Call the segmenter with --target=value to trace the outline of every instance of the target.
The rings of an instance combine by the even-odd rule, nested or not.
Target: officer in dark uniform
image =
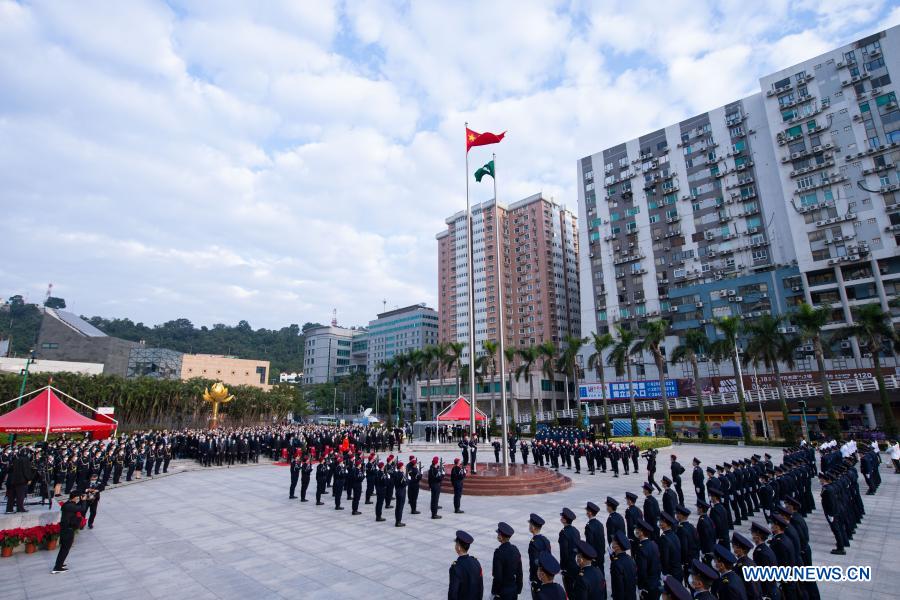
[[[500,462],[500,453],[502,445],[500,441],[494,440],[492,443],[492,445],[495,457],[495,462],[498,463]]]
[[[374,484],[376,496],[375,508],[376,522],[382,522],[386,520],[382,516],[382,512],[384,507],[386,491],[389,476],[384,470],[385,465],[384,462],[378,462],[378,469],[376,472]]]
[[[676,532],[678,522],[676,518],[667,512],[663,512],[659,520],[659,526],[661,530],[661,534],[658,541],[660,556],[661,570],[664,575],[670,575],[676,577],[680,582],[684,577],[682,563],[683,556],[680,540]]]
[[[676,528],[676,532],[681,546],[681,561],[683,576],[683,581],[685,585],[689,584],[690,565],[693,560],[699,557],[699,538],[696,528],[688,521],[691,511],[682,505],[676,506],[676,517],[678,524]]]
[[[599,512],[599,507],[592,502],[587,502],[585,510],[588,520],[584,530],[584,535],[585,539],[594,549],[596,555],[594,565],[598,567],[602,570],[604,565],[604,557],[606,550],[606,540],[602,523],[596,518]]]
[[[354,465],[349,472],[348,489],[352,488],[352,515],[360,515],[359,506],[362,495],[362,482],[365,476],[361,459],[357,458]]]
[[[667,476],[663,476],[661,480],[663,485],[664,490],[662,496],[662,511],[667,512],[671,515],[674,515],[676,506],[681,502],[676,493],[671,487],[673,482]]]
[[[663,596],[664,600],[692,600],[692,594],[681,583],[671,576],[666,576],[663,581]]]
[[[660,555],[658,545],[650,537],[657,528],[642,518],[637,524],[636,531],[638,539],[638,546],[635,556],[635,560],[637,568],[637,584],[643,600],[658,600],[660,593],[659,587],[661,572]]]
[[[840,507],[839,503],[838,488],[832,483],[831,476],[825,473],[820,473],[819,476],[822,486],[821,495],[822,507],[827,521],[836,540],[836,548],[830,551],[834,554],[842,555],[846,554],[844,547],[849,544],[849,540],[842,516],[839,513]]]
[[[752,567],[756,566],[749,554],[754,547],[754,543],[743,535],[737,532],[733,532],[731,540],[732,551],[737,560],[733,567],[735,573],[742,581],[748,600],[762,600],[762,590],[760,582],[752,581],[748,581],[744,571],[745,567]]]
[[[718,573],[710,566],[698,560],[694,560],[691,565],[691,586],[693,590],[693,596],[694,600],[717,600],[710,591],[711,586],[718,578]]]
[[[491,597],[503,600],[515,600],[522,591],[523,583],[523,576],[521,556],[518,548],[510,543],[510,539],[514,533],[514,529],[505,522],[499,522],[496,530],[497,538],[501,545],[494,551],[492,566],[492,574],[493,580],[491,588]]]
[[[626,529],[625,521],[621,514],[617,513],[617,509],[619,502],[613,498],[608,496],[605,503],[607,508],[608,516],[606,522],[606,533],[607,543],[610,544],[617,531],[621,531],[624,533]]]
[[[728,544],[728,539],[729,525],[722,493],[716,488],[710,490],[710,498],[712,505],[710,512],[710,517],[715,527],[716,537],[717,543],[722,544]]]
[[[698,499],[696,504],[698,511],[698,519],[696,527],[698,537],[700,553],[702,558],[705,563],[711,566],[713,549],[716,542],[716,532],[715,525],[707,513],[710,507],[708,503],[703,500]]]
[[[325,492],[328,475],[328,467],[323,457],[317,466],[316,471],[316,506],[325,504],[320,499]]]
[[[659,533],[656,523],[657,523],[661,513],[658,501],[653,495],[653,486],[649,482],[645,482],[642,487],[645,497],[643,507],[643,519],[653,527],[650,538],[654,540],[658,539]]]
[[[684,495],[682,489],[682,481],[681,477],[685,470],[683,466],[677,461],[677,456],[673,454],[670,455],[671,463],[671,471],[672,479],[677,496],[678,499],[677,504],[684,504]]]
[[[580,570],[574,581],[574,593],[569,600],[606,600],[607,594],[605,576],[602,567],[595,566],[597,555],[595,548],[587,541],[578,540],[576,559]]]
[[[711,590],[718,600],[747,600],[747,594],[742,580],[734,573],[733,568],[737,561],[735,555],[726,547],[718,543],[714,548],[715,563],[715,567],[719,574],[719,579],[713,583]]]
[[[428,482],[430,493],[430,501],[431,519],[438,519],[443,518],[438,514],[439,504],[439,500],[441,489],[441,483],[445,475],[445,473],[442,465],[439,465],[439,459],[436,455],[432,460],[432,464],[429,469],[428,476]]]
[[[292,458],[290,465],[290,478],[289,499],[296,499],[295,492],[301,470],[301,460],[296,456]]]
[[[335,510],[345,510],[341,505],[342,494],[347,475],[347,470],[343,463],[343,459],[338,457],[334,468],[333,477],[333,486],[332,491],[335,504]]]
[[[478,560],[468,554],[469,549],[474,540],[472,536],[461,530],[457,530],[455,536],[455,550],[457,554],[457,558],[451,565],[449,572],[448,600],[481,600],[483,596],[483,574],[481,566]]]
[[[800,566],[794,545],[790,538],[786,537],[784,532],[789,523],[782,515],[773,512],[771,525],[773,536],[769,541],[769,545],[776,557],[777,566],[788,567]],[[801,597],[799,587],[797,582],[781,582],[781,595],[786,600],[799,600]]]
[[[542,553],[551,553],[551,546],[549,540],[541,533],[541,529],[545,523],[545,520],[537,514],[531,513],[528,520],[529,528],[529,532],[533,535],[528,547],[529,569],[529,578],[531,586],[532,596],[535,596],[540,586],[540,581],[538,577],[539,558]]]
[[[464,466],[460,466],[460,459],[454,459],[454,465],[451,471],[451,481],[453,488],[453,494],[454,512],[457,514],[462,514],[465,512],[460,508],[461,504],[461,498],[463,491],[463,481],[466,476],[466,470]]]
[[[611,543],[612,553],[610,559],[610,583],[612,600],[637,600],[637,570],[634,560],[626,553],[630,548],[630,541],[627,535],[621,531],[616,531]]]
[[[539,565],[538,576],[540,583],[540,587],[534,597],[539,600],[566,600],[567,595],[562,586],[554,581],[555,575],[560,572],[561,567],[558,561],[549,552],[545,552],[540,555],[538,561]]]
[[[626,501],[629,507],[625,509],[626,532],[632,548],[632,558],[637,548],[637,538],[634,532],[638,521],[643,518],[643,514],[636,505],[637,495],[631,492],[626,492]]]
[[[751,536],[755,545],[753,552],[753,562],[758,566],[777,566],[777,558],[771,548],[767,545],[766,541],[771,534],[770,530],[766,527],[754,521],[751,524]],[[777,582],[773,581],[765,581],[760,583],[762,595],[771,600],[780,600],[781,596],[780,589]]]
[[[372,504],[371,498],[374,492],[376,478],[378,470],[375,454],[371,453],[368,458],[365,468],[366,483],[365,500],[365,504]]]
[[[560,557],[559,561],[561,566],[564,587],[567,595],[571,596],[573,591],[574,580],[578,572],[578,566],[575,558],[577,543],[580,539],[578,531],[572,524],[576,518],[576,514],[568,508],[563,508],[560,514],[560,521],[563,526],[558,538]]]
[[[398,462],[396,468],[391,476],[392,483],[395,491],[395,527],[406,527],[405,523],[402,522],[404,509],[406,502],[406,496],[407,488],[409,483],[406,471],[402,462]]]
[[[700,466],[701,461],[695,457],[692,461],[693,463],[692,481],[695,491],[696,496],[698,500],[706,500],[705,491],[704,478],[703,471]]]
[[[417,504],[420,487],[420,482],[422,477],[417,459],[413,456],[410,456],[410,461],[407,467],[407,478],[408,482],[407,493],[407,499],[410,506],[410,514],[421,514],[417,509]]]

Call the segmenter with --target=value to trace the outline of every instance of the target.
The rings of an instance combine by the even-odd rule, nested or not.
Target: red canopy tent
[[[460,421],[469,422],[471,414],[471,405],[465,397],[459,396],[456,401],[437,415],[437,421]],[[484,421],[488,418],[485,413],[476,408],[475,413],[476,421]]]
[[[96,421],[79,413],[65,404],[57,394],[64,396],[87,408],[91,407],[51,386],[47,386],[21,397],[35,396],[25,404],[0,416],[0,432],[15,433],[45,433],[45,439],[51,433],[110,431],[117,428],[117,421],[113,423]],[[0,405],[4,406],[20,399],[15,398]]]

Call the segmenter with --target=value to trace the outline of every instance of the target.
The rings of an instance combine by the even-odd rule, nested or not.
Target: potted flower
[[[52,551],[56,549],[60,535],[61,529],[60,523],[51,523],[45,526],[45,539],[47,543],[47,550]]]
[[[41,525],[29,528],[23,530],[23,537],[25,544],[25,552],[29,554],[33,553],[37,550],[37,546],[43,541],[44,535],[44,529]]]
[[[5,557],[11,556],[14,548],[20,544],[22,540],[21,535],[21,529],[12,529],[8,530],[0,531],[0,556]]]

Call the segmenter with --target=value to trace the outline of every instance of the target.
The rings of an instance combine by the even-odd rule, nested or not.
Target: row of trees
[[[609,419],[604,366],[611,366],[619,377],[625,376],[628,382],[633,435],[638,432],[633,381],[637,357],[649,354],[657,368],[666,437],[674,437],[665,384],[667,362],[689,364],[694,376],[699,417],[699,436],[705,440],[709,435],[698,363],[707,358],[715,362],[730,362],[734,373],[739,372],[739,365],[762,365],[774,375],[783,418],[782,435],[789,444],[796,440],[796,434],[789,420],[789,411],[781,370],[783,365],[793,369],[799,346],[812,344],[827,414],[827,434],[838,437],[840,430],[827,381],[825,358],[833,342],[852,337],[871,355],[884,415],[885,432],[890,436],[896,436],[896,427],[881,368],[879,355],[885,345],[900,345],[900,340],[887,313],[876,303],[854,308],[854,324],[835,331],[832,337],[826,338],[821,329],[830,321],[830,309],[801,304],[796,312],[783,316],[765,316],[751,320],[734,317],[717,318],[714,323],[719,336],[711,340],[702,329],[691,329],[667,357],[664,344],[671,331],[670,323],[663,319],[651,320],[635,331],[618,324],[614,333],[593,334],[591,338],[567,337],[559,348],[550,341],[523,349],[505,348],[506,373],[498,373],[499,345],[493,341],[484,341],[482,353],[475,358],[477,382],[508,378],[511,390],[513,377],[518,381],[523,377],[528,384],[533,422],[536,412],[533,373],[538,373],[553,384],[560,374],[572,381],[577,394],[580,372],[577,357],[586,343],[590,345],[587,367],[594,370],[601,385],[603,412],[607,431],[611,431]],[[379,385],[388,383],[387,419],[392,419],[394,387],[397,383],[417,386],[423,378],[429,391],[431,379],[443,380],[446,373],[455,373],[457,396],[468,379],[468,369],[464,369],[462,361],[465,343],[451,342],[399,354],[377,365]],[[735,377],[744,439],[750,441],[751,433],[742,378]],[[490,418],[495,419],[495,394],[491,387]],[[789,321],[797,327],[797,335],[788,334],[785,326]],[[432,419],[437,415],[430,395],[428,400]],[[582,422],[581,404],[577,399],[578,423]],[[517,404],[513,403],[512,417],[517,418]],[[398,387],[397,408],[401,405]]]
[[[189,380],[161,380],[149,378],[127,379],[118,376],[57,373],[52,375],[53,386],[89,405],[115,407],[115,417],[125,429],[157,428],[206,427],[210,414],[210,405],[201,399],[205,387],[212,385],[214,381],[197,378]],[[229,391],[236,397],[231,402],[221,405],[220,414],[225,425],[268,423],[285,418],[290,412],[303,416],[309,412],[298,388],[286,386],[275,386],[268,391],[252,386],[229,386]],[[0,378],[0,398],[11,399],[19,395],[21,376],[14,374],[2,374]],[[31,373],[28,378],[26,393],[47,385],[51,376],[45,373]]]

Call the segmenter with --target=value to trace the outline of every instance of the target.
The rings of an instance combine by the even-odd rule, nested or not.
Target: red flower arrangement
[[[46,534],[45,527],[43,526],[36,526],[34,527],[23,529],[23,538],[26,544],[40,544],[43,540]]]
[[[12,529],[0,531],[0,547],[8,547],[12,548],[21,544],[23,540],[22,529],[17,527],[16,529]]]
[[[46,539],[49,540],[58,540],[60,536],[61,531],[61,527],[60,523],[51,523],[44,526]]]

